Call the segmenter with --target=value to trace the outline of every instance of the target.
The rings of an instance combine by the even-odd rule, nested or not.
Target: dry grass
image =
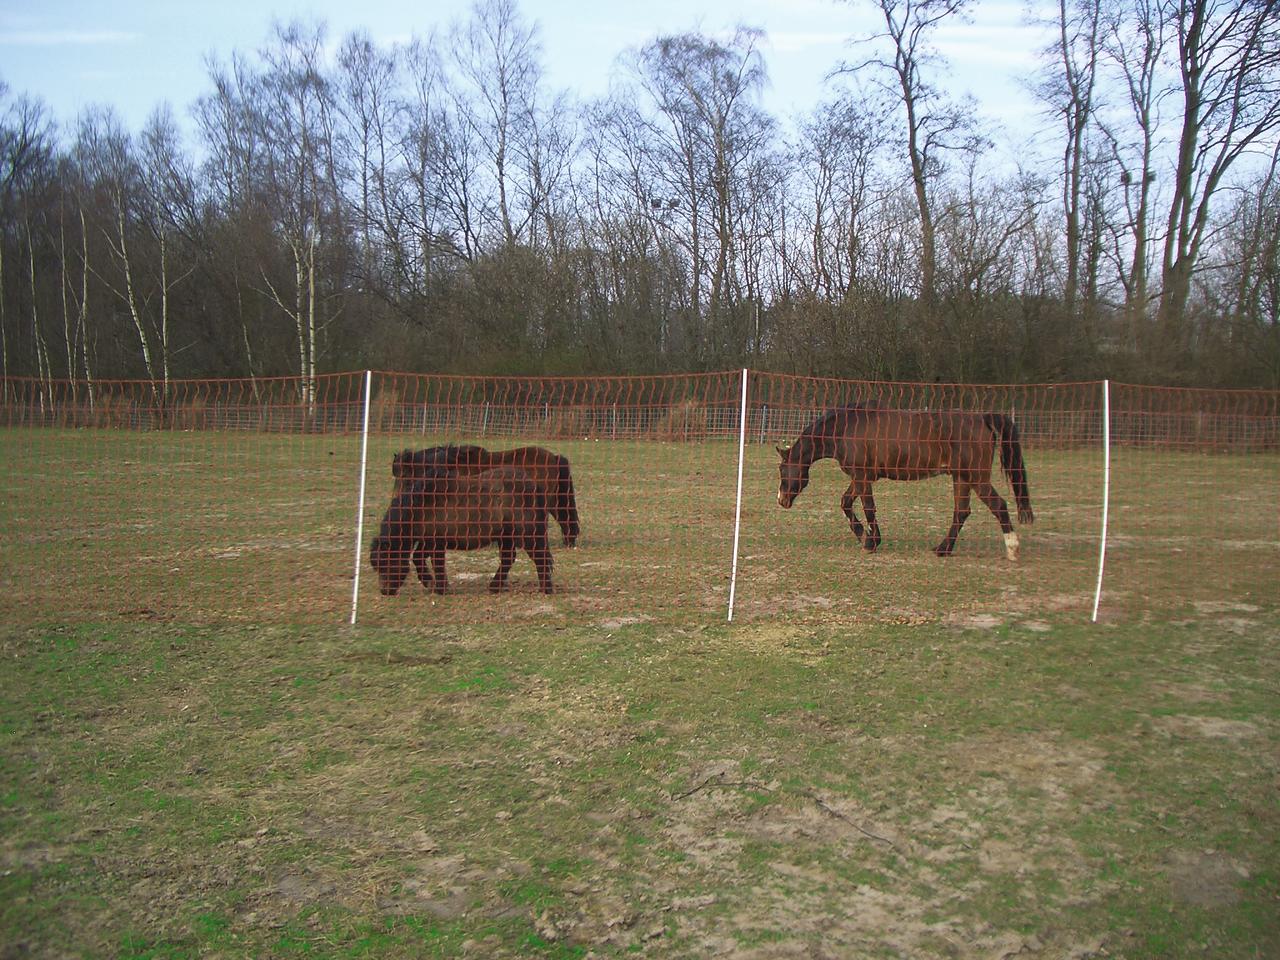
[[[0,510],[0,535],[9,546],[0,560],[0,615],[27,622],[52,617],[341,624],[350,616],[360,444],[352,436],[46,430],[0,434],[7,493]],[[873,557],[857,548],[838,509],[844,478],[829,460],[815,466],[813,481],[790,512],[776,507],[776,461],[771,447],[751,445],[746,462],[736,616],[747,621],[797,617],[811,622],[963,616],[1001,611],[1089,611],[1095,586],[1101,516],[1101,463],[1093,451],[1027,450],[1036,525],[1022,530],[1023,560],[1008,563],[996,523],[979,504],[966,526],[955,557],[941,562],[930,552],[950,521],[950,491],[945,479],[876,485],[884,543]],[[449,555],[456,596],[433,600],[412,582],[398,599],[380,598],[366,552],[389,494],[391,453],[438,439],[391,434],[372,438],[361,559],[360,618],[370,624],[473,621],[582,622],[611,617],[716,622],[728,609],[737,457],[726,442],[581,441],[556,444],[572,463],[584,530],[580,550],[555,550],[558,596],[536,596],[528,559],[516,563],[514,595],[494,600],[482,590],[497,561],[492,551]],[[1280,457],[1226,457],[1120,450],[1115,455],[1105,615],[1122,616],[1204,600],[1265,597],[1280,574],[1280,542],[1274,513],[1280,494]],[[102,573],[111,572],[113,590],[102,590]]]

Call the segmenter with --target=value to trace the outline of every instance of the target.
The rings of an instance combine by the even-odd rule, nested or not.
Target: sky
[[[58,121],[69,126],[87,105],[112,105],[130,130],[139,130],[158,103],[169,102],[179,119],[208,87],[207,59],[226,61],[234,50],[249,54],[265,44],[274,21],[285,22],[296,17],[327,23],[334,44],[352,30],[365,30],[379,45],[406,41],[467,17],[472,0],[234,0],[174,2],[170,0],[0,0],[0,78],[15,92],[42,98]],[[867,3],[839,3],[829,0],[517,0],[523,16],[538,25],[549,86],[585,99],[606,93],[617,55],[659,34],[698,30],[711,35],[727,35],[738,23],[765,30],[763,50],[770,79],[762,104],[780,119],[808,111],[834,92],[827,76],[842,60],[857,57],[848,40],[875,30],[874,9]],[[1025,0],[975,0],[969,23],[955,25],[937,36],[937,45],[951,66],[947,84],[952,93],[973,93],[987,119],[1005,125],[1011,150],[1033,137],[1038,108],[1025,86],[1046,33],[1025,23]]]

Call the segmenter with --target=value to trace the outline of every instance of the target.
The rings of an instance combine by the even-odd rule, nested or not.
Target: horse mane
[[[865,414],[872,408],[861,402],[831,408],[825,411],[803,428],[793,447],[800,447],[806,454],[810,452],[827,456],[831,455],[827,452],[831,439],[845,433],[843,421],[854,415]]]
[[[484,448],[473,445],[452,443],[418,450],[406,449],[392,456],[392,475],[398,478],[416,476],[433,467],[453,467],[478,463],[487,453]]]
[[[798,440],[813,440],[820,437],[829,436],[837,415],[845,408],[830,408],[814,419],[802,429]]]

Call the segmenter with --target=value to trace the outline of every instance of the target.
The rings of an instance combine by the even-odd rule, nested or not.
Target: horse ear
[[[775,448],[779,455],[784,459],[787,457],[788,452],[790,448],[789,445],[775,445]]]

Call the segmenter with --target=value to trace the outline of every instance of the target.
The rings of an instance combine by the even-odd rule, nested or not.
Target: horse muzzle
[[[780,507],[787,509],[791,507],[794,501],[794,495],[789,495],[780,490],[777,496],[777,501]]]

